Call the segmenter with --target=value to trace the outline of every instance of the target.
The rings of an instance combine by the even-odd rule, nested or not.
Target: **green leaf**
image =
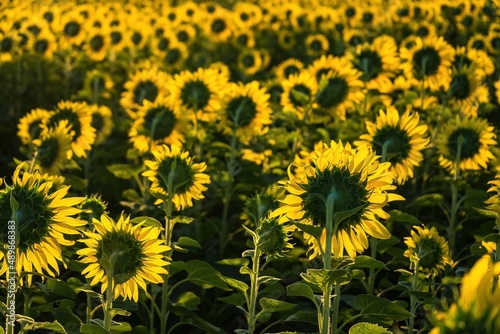
[[[194,311],[198,309],[198,306],[201,302],[200,298],[190,291],[187,291],[182,294],[174,304],[176,306],[178,306],[186,308],[186,309]]]
[[[399,222],[408,223],[412,225],[420,225],[422,224],[420,220],[416,217],[410,214],[403,212],[399,210],[392,210],[389,212],[390,218],[388,218],[392,221]]]
[[[496,234],[490,234],[485,236],[483,239],[484,242],[492,242],[497,244],[500,243],[500,234]]]
[[[67,310],[65,311],[72,310],[75,306],[75,302],[71,300],[67,299],[62,299],[58,300],[55,300],[45,304],[35,306],[31,306],[30,309],[40,312],[53,312],[61,310]]]
[[[195,240],[189,237],[183,236],[181,236],[176,243],[178,245],[176,246],[187,247],[193,247],[201,249],[202,248],[200,244]]]
[[[65,297],[71,299],[75,299],[75,295],[74,292],[71,287],[67,282],[54,279],[48,279],[45,288],[47,292],[56,295]]]
[[[320,237],[322,233],[323,228],[318,226],[311,225],[294,222],[294,225],[298,228],[303,232],[312,236],[318,239],[320,239]]]
[[[291,92],[292,94],[294,99],[299,102],[300,105],[303,106],[307,105],[307,104],[309,101],[310,97],[302,92],[293,88],[292,87]]]
[[[184,324],[193,326],[200,329],[207,334],[221,334],[226,332],[212,324],[204,320],[197,315],[193,312],[186,309],[173,306],[172,311],[181,318],[180,324]]]
[[[151,226],[163,229],[163,225],[156,219],[151,217],[145,216],[138,216],[140,217],[136,217],[130,220],[131,223],[136,224],[141,224],[142,222],[142,226]]]
[[[131,325],[129,323],[123,322],[115,322],[111,324],[110,328],[110,332],[113,334],[126,333],[126,334],[131,333],[132,329]]]
[[[91,324],[82,324],[80,328],[81,334],[111,334],[110,332],[103,328],[99,326]]]
[[[223,279],[221,274],[209,264],[203,261],[195,259],[190,261],[186,262],[185,269],[187,271],[188,275],[187,279],[193,283],[203,287],[204,288],[208,288],[217,287],[221,289],[226,291],[231,290]]]
[[[19,207],[19,205],[17,201],[11,193],[10,200],[10,206],[12,213],[17,213],[17,211]]]
[[[318,306],[313,290],[310,285],[304,283],[298,282],[287,286],[286,288],[287,292],[287,296],[292,296],[305,297],[312,301],[318,308]]]
[[[245,296],[240,292],[236,292],[228,296],[219,298],[217,299],[227,304],[238,306],[242,307],[246,302]]]
[[[65,184],[70,185],[72,189],[77,190],[83,190],[87,188],[87,183],[89,182],[85,179],[70,174],[66,174],[64,175],[65,179]]]
[[[246,283],[239,280],[224,276],[223,275],[223,279],[228,285],[237,290],[244,293],[249,289],[249,287]]]
[[[444,198],[441,194],[437,193],[433,193],[435,194],[428,194],[420,196],[415,199],[410,203],[409,202],[408,207],[423,207],[436,206],[441,204],[444,202]]]
[[[190,217],[184,216],[177,216],[172,218],[172,223],[175,224],[179,223],[182,224],[189,224],[195,219]]]
[[[261,276],[259,277],[258,278],[258,284],[273,284],[281,280],[282,279],[272,276]]]
[[[115,308],[111,309],[111,314],[113,318],[116,315],[126,316],[127,317],[131,315],[131,312],[127,310],[119,308]]]
[[[284,321],[288,321],[305,322],[317,325],[318,323],[318,312],[314,311],[304,311],[300,310],[300,311],[295,312],[291,315],[288,317],[284,319]]]
[[[318,287],[322,290],[327,284],[331,285],[336,284],[346,284],[351,281],[351,275],[344,269],[324,270],[326,269],[308,269],[305,273],[301,273],[301,277],[307,282],[312,284]]]
[[[125,274],[115,274],[113,275],[113,279],[115,284],[122,284],[126,282],[136,274],[134,273],[127,273]]]
[[[360,314],[370,316],[376,316],[382,320],[404,320],[410,318],[412,315],[408,310],[396,303],[380,297],[369,295],[357,295],[355,298],[355,303],[359,306],[361,310]]]
[[[474,207],[473,209],[482,215],[487,216],[485,217],[496,219],[494,220],[500,219],[499,215],[497,212],[489,210],[478,208]]]
[[[378,325],[370,323],[362,322],[363,323],[358,323],[351,327],[350,331],[349,329],[349,334],[389,334],[393,332],[388,331],[384,328]]]
[[[268,317],[271,313],[291,310],[292,309],[296,307],[296,305],[291,303],[286,302],[279,300],[268,298],[261,298],[259,301],[259,305],[260,305],[262,309],[256,316],[257,321],[261,317],[265,318]]]
[[[452,276],[446,276],[442,278],[441,282],[446,285],[449,284],[460,284],[462,280],[462,277]]]
[[[50,330],[55,333],[59,333],[68,334],[66,330],[64,328],[58,321],[53,321],[55,322],[37,322],[26,324],[23,329],[24,330],[32,330],[43,329]],[[2,332],[0,333],[3,333],[3,329]]]
[[[143,166],[133,166],[129,164],[115,164],[107,166],[107,168],[115,177],[123,179],[129,179],[137,175],[143,170]]]
[[[334,224],[337,225],[341,223],[344,220],[350,217],[355,214],[365,206],[366,205],[361,205],[352,209],[344,211],[342,211],[334,213],[333,218]]]
[[[476,243],[470,246],[470,248],[471,254],[474,256],[480,256],[484,255],[488,253],[488,251],[482,244]]]
[[[224,259],[217,262],[219,264],[229,265],[233,266],[242,267],[248,266],[249,262],[250,262],[249,259],[245,258],[232,258],[228,259]]]
[[[360,268],[364,269],[367,268],[371,268],[389,270],[383,262],[377,260],[365,255],[359,255],[361,256],[356,256],[354,260],[354,265],[353,263],[352,268]]]

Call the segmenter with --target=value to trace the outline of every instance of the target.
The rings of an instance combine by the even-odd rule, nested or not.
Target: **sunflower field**
[[[500,145],[500,0],[299,0],[192,1],[114,0],[1,0],[0,15],[0,333],[126,334],[229,333],[414,334],[500,334]]]

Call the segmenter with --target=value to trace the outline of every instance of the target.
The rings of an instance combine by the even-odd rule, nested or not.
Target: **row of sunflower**
[[[0,3],[1,141],[13,144],[0,147],[1,171],[5,177],[0,191],[2,304],[6,332],[109,333],[225,333],[313,332],[328,333],[495,333],[500,330],[498,297],[500,206],[500,152],[496,138],[500,119],[500,27],[497,1],[364,1],[357,5],[341,0],[214,2],[67,2],[13,1]]]

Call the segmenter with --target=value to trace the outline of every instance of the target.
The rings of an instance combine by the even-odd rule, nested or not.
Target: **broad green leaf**
[[[125,322],[120,322],[116,323],[112,323],[110,327],[110,331],[112,334],[127,333],[127,334],[131,332],[132,330],[132,328],[130,324]]]
[[[142,226],[151,226],[156,227],[160,229],[163,229],[163,226],[161,222],[154,218],[146,216],[138,216],[140,217],[136,217],[130,220],[133,224],[141,224],[142,222]]]
[[[141,197],[135,189],[132,189],[128,188],[130,189],[125,189],[122,193],[122,195],[123,199],[128,200],[126,201],[136,202],[141,200]]]
[[[200,244],[195,240],[189,237],[183,236],[181,236],[176,243],[178,246],[185,247],[193,247],[201,249],[202,248]]]
[[[462,277],[452,276],[446,276],[441,279],[442,284],[460,284],[462,280]]]
[[[25,325],[24,330],[34,330],[43,329],[52,331],[54,333],[59,333],[68,334],[66,330],[64,328],[58,321],[53,321],[55,322],[38,322],[30,323]],[[3,333],[3,331],[0,332]]]
[[[306,106],[310,99],[310,97],[309,96],[298,90],[292,88],[291,91],[292,94],[294,99],[302,106]]]
[[[217,299],[227,304],[238,306],[242,307],[246,302],[245,296],[240,292],[237,292],[225,297],[221,297]]]
[[[312,236],[318,239],[320,238],[323,229],[322,227],[305,224],[294,222],[294,225],[298,228],[303,232]]]
[[[420,196],[415,199],[410,203],[409,202],[408,207],[421,207],[436,206],[442,204],[444,201],[444,196],[438,193],[433,193],[435,194],[428,194]]]
[[[71,174],[65,174],[64,177],[65,177],[65,181],[64,181],[66,185],[70,185],[72,189],[77,190],[83,190],[87,188],[87,183],[89,182],[85,179],[76,176]]]
[[[60,310],[72,310],[75,306],[75,302],[71,300],[67,299],[59,299],[61,300],[57,300],[44,304],[35,306],[31,306],[30,309],[40,312],[52,312]]]
[[[250,288],[249,287],[246,283],[239,280],[224,276],[223,275],[223,280],[230,286],[235,289],[244,293],[246,291]]]
[[[246,250],[242,253],[243,258],[244,257],[246,257],[253,258],[255,251],[256,250],[250,249]]]
[[[480,256],[484,255],[488,253],[488,250],[481,244],[480,244],[477,243],[470,246],[470,251],[473,256]]]
[[[307,284],[299,282],[286,286],[287,292],[287,296],[294,296],[305,297],[312,301],[316,306],[318,306],[316,302],[315,296],[312,287]]]
[[[494,220],[500,219],[499,215],[497,212],[489,210],[478,208],[474,207],[473,209],[482,215],[487,216],[485,217],[496,219]]]
[[[125,274],[117,274],[113,275],[114,283],[117,284],[122,284],[126,282],[136,274],[134,273],[127,273]]]
[[[318,312],[314,311],[304,311],[300,310],[300,311],[295,312],[291,315],[288,317],[284,319],[284,321],[288,321],[305,322],[313,324],[317,324],[318,322]]]
[[[416,217],[410,214],[403,212],[399,210],[392,210],[389,212],[390,218],[388,218],[392,221],[399,222],[408,223],[412,225],[420,225],[422,224],[420,220]]]
[[[190,261],[186,262],[185,267],[186,272],[187,271],[188,275],[187,279],[193,283],[203,287],[204,288],[208,288],[217,287],[223,290],[230,290],[227,284],[224,280],[219,272],[209,264],[203,261],[195,259]]]
[[[282,279],[272,276],[261,276],[259,277],[258,278],[258,284],[273,284],[281,280]]]
[[[301,277],[307,282],[317,286],[321,289],[328,284],[330,285],[337,284],[346,284],[351,281],[351,275],[344,269],[324,270],[326,269],[308,269],[305,273],[301,273]]]
[[[167,268],[168,271],[170,276],[171,276],[185,269],[186,263],[183,261],[174,261],[170,263]]]
[[[182,224],[189,224],[195,219],[190,217],[184,216],[177,216],[172,218],[172,222],[175,224],[179,223]]]
[[[334,213],[333,217],[333,221],[335,225],[337,225],[341,223],[344,220],[350,217],[355,214],[365,206],[363,204],[352,209],[344,211],[342,211]]]
[[[111,314],[113,318],[116,315],[126,316],[127,317],[131,315],[131,312],[127,310],[119,308],[115,308],[111,309]]]
[[[222,334],[226,332],[211,323],[206,321],[193,312],[184,308],[173,306],[172,311],[181,318],[180,324],[184,324],[192,326],[201,329],[203,333],[210,334]],[[188,332],[190,331],[185,331]]]
[[[349,334],[389,334],[393,332],[388,331],[384,328],[378,325],[370,323],[362,322],[363,323],[358,323],[351,327],[350,331],[349,329]]]
[[[500,243],[500,234],[494,233],[496,234],[490,234],[485,236],[483,239],[484,242],[492,242],[497,244]]]
[[[63,296],[70,299],[75,299],[75,295],[74,292],[71,287],[67,282],[53,279],[48,279],[46,285],[46,291],[49,293],[60,296]]]
[[[200,298],[190,291],[187,291],[182,294],[174,304],[176,306],[178,306],[186,308],[186,309],[194,311],[198,309],[198,306],[201,302]]]
[[[360,314],[370,316],[376,316],[381,319],[386,320],[404,320],[410,318],[412,315],[408,310],[394,302],[388,300],[384,298],[379,297],[370,295],[359,295],[355,297],[355,303],[359,306],[361,310]]]
[[[81,334],[110,334],[110,332],[103,328],[99,326],[91,324],[82,324],[80,328]]]
[[[262,308],[262,311],[269,312],[278,312],[290,310],[296,307],[296,305],[291,303],[286,302],[279,300],[268,298],[262,298],[259,300],[259,304]]]
[[[129,164],[115,164],[107,166],[107,168],[115,177],[123,179],[129,179],[138,174],[143,170],[143,166],[133,166]]]
[[[382,262],[365,255],[358,255],[360,256],[356,256],[354,260],[355,260],[353,266],[352,264],[352,268],[361,268],[363,269],[368,268],[383,269],[388,270],[388,269],[384,263]]]
[[[13,195],[12,194],[11,192],[10,201],[10,206],[12,213],[17,212],[17,211],[19,207],[19,205],[17,201]]]
[[[250,262],[249,259],[245,258],[232,258],[228,259],[224,259],[217,262],[219,264],[229,265],[233,266],[242,267],[248,266],[249,262]]]

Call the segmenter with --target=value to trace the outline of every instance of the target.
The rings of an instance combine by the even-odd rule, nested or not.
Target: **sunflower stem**
[[[228,226],[229,206],[232,194],[233,194],[233,189],[235,170],[234,170],[236,162],[236,143],[237,145],[236,129],[233,129],[231,140],[230,153],[229,160],[227,164],[228,172],[228,180],[226,185],[225,192],[223,208],[223,213],[221,226],[220,233],[220,254],[224,254],[223,253],[227,244]]]
[[[326,206],[326,242],[324,256],[323,260],[324,264],[324,270],[331,270],[332,239],[334,234],[334,223],[333,219],[335,194],[332,191],[328,196],[325,204]],[[322,322],[320,325],[320,330],[322,334],[330,334],[330,307],[331,291],[332,287],[330,283],[326,283],[323,287],[323,299]],[[337,327],[335,323],[335,328]]]
[[[171,247],[173,225],[171,220],[173,208],[173,181],[175,169],[172,165],[171,171],[168,176],[167,183],[168,200],[164,203],[164,209],[166,214],[165,221],[166,224],[165,229],[165,240],[167,246]],[[167,328],[168,310],[167,312],[168,302],[169,298],[167,297],[169,293],[168,286],[168,274],[164,276],[164,281],[162,287],[160,325],[161,333],[164,334],[167,332]],[[171,256],[171,250],[169,250],[166,255],[169,257]]]
[[[90,321],[92,317],[92,312],[91,297],[89,293],[87,293],[86,296],[86,318],[85,320],[87,324],[90,324]],[[86,284],[85,288],[86,290],[90,290],[91,289],[91,285],[90,284],[91,280],[90,279],[86,279]]]
[[[409,321],[408,334],[412,334],[413,332],[414,327],[415,313],[417,306],[417,298],[414,294],[410,294],[410,313],[412,314]],[[418,261],[416,262],[412,283],[412,292],[416,292],[419,291],[419,281],[418,283],[419,274],[420,262]]]
[[[112,316],[112,311],[113,291],[113,287],[114,283],[113,278],[113,268],[114,264],[112,263],[111,265],[106,272],[107,272],[107,281],[108,283],[106,291],[106,299],[104,307],[104,329],[108,330],[109,331],[111,326]]]
[[[256,325],[256,319],[255,315],[257,299],[258,292],[259,286],[258,279],[259,275],[260,259],[261,253],[262,253],[258,244],[258,240],[254,240],[255,245],[255,249],[252,260],[252,271],[250,279],[251,279],[251,286],[248,309],[249,313],[248,328],[249,333],[252,334],[254,333]]]
[[[376,275],[375,268],[370,268],[369,270],[368,287],[368,291],[367,291],[369,295],[373,295],[374,294],[375,286],[375,281]],[[376,260],[377,251],[378,245],[378,239],[371,237],[370,236],[369,240],[371,251],[371,258],[375,260]]]
[[[448,229],[448,237],[450,253],[453,255],[455,250],[455,237],[456,239],[455,233],[456,225],[455,227],[456,221],[456,217],[459,209],[458,198],[458,190],[457,186],[455,182],[451,182],[451,193],[452,195],[451,210]]]

